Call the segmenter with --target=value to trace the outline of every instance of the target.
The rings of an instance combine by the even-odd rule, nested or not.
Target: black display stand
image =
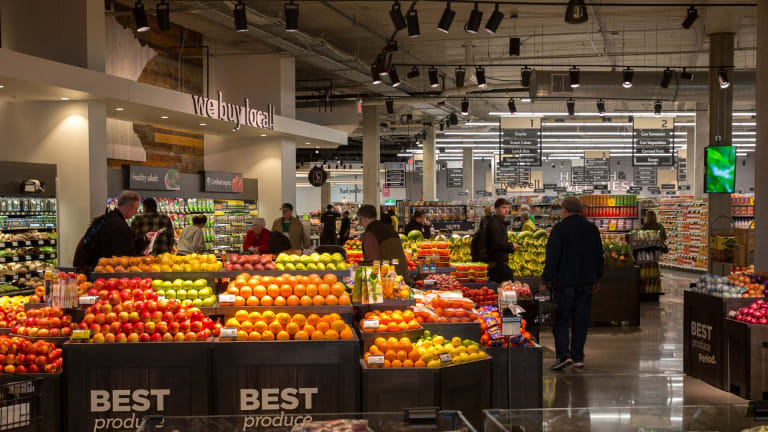
[[[726,298],[690,291],[684,291],[684,315],[683,334],[684,338],[683,355],[683,365],[684,373],[690,376],[701,380],[711,385],[727,391],[727,375],[725,343],[725,318],[729,311],[738,309],[748,305],[755,299],[751,298]]]
[[[726,354],[727,372],[726,378],[729,391],[743,398],[750,400],[768,400],[768,372],[765,367],[768,362],[768,326],[747,324],[743,322],[727,319],[725,321],[726,345],[725,350]]]
[[[543,385],[543,375],[542,364],[543,348],[539,345],[532,347],[494,347],[484,348],[493,359],[492,385],[491,396],[491,407],[501,409],[533,409],[542,407]]]

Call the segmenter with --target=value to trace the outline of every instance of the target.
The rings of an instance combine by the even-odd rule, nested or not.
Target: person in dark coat
[[[553,331],[556,349],[556,359],[552,366],[552,370],[558,370],[571,364],[579,368],[584,367],[584,350],[590,318],[593,293],[599,291],[599,281],[603,276],[604,263],[602,241],[598,227],[581,216],[582,204],[576,196],[569,196],[562,201],[561,208],[562,220],[554,226],[550,234],[546,248],[546,259],[542,279],[544,283],[540,287],[540,291],[546,291],[545,284],[550,286],[553,292],[553,300],[558,310]],[[572,326],[571,333],[569,338],[569,320]]]
[[[360,226],[364,228],[365,232],[362,236],[362,249],[365,262],[372,262],[378,260],[387,260],[391,262],[394,258],[398,260],[396,271],[398,275],[402,276],[406,283],[411,283],[410,275],[402,244],[398,235],[392,226],[378,220],[375,207],[370,205],[362,205],[358,211],[358,218]]]
[[[321,216],[320,220],[322,227],[322,231],[320,237],[320,245],[336,245],[336,220],[338,219],[339,215],[334,209],[333,205],[328,204],[325,212]]]
[[[498,198],[494,204],[494,214],[487,218],[487,223],[486,227],[487,233],[488,273],[489,279],[497,283],[513,280],[514,275],[512,270],[509,266],[509,254],[520,248],[520,246],[508,241],[507,226],[506,218],[509,215],[511,202],[503,198]]]
[[[420,231],[425,239],[431,238],[431,225],[429,221],[425,218],[425,212],[421,210],[416,210],[410,220],[404,229],[404,234],[408,235],[407,234],[414,230]]]
[[[349,238],[350,237],[351,221],[349,217],[349,211],[344,211],[343,216],[341,222],[339,233],[339,245],[344,245]]]
[[[105,214],[104,224],[97,237],[96,244],[95,261],[88,264],[94,266],[99,258],[117,256],[143,256],[150,240],[157,234],[153,232],[148,232],[143,235],[137,235],[126,221],[137,214],[141,200],[138,193],[130,191],[123,191],[118,199],[117,208]]]

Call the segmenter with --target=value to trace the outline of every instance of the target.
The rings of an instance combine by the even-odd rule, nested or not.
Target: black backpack
[[[269,248],[271,254],[277,255],[283,251],[291,249],[292,246],[289,238],[280,232],[274,231],[270,233]]]
[[[486,262],[488,258],[487,241],[488,234],[487,233],[487,221],[481,221],[480,226],[476,233],[473,234],[470,247],[471,257],[473,262]]]
[[[96,218],[95,218],[78,244],[75,253],[73,261],[73,267],[80,269],[87,268],[97,262],[98,256],[98,239],[105,223],[106,215],[102,215]]]

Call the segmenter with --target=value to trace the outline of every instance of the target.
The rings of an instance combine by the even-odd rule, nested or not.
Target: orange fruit
[[[260,277],[254,275],[247,281],[248,286],[253,287],[257,286],[260,282]]]
[[[387,331],[391,332],[395,332],[400,331],[400,327],[398,324],[394,322],[391,322],[387,324]]]
[[[247,281],[245,277],[239,276],[233,281],[233,285],[239,289],[246,285],[247,283]]]
[[[390,337],[387,341],[387,342],[386,346],[387,350],[398,350],[399,348],[399,342],[396,338],[392,337]]]
[[[323,283],[318,286],[318,294],[324,297],[330,294],[330,286],[327,284]]]
[[[379,320],[380,324],[387,325],[389,324],[391,320],[390,315],[385,313],[381,313],[380,315],[379,313]]]
[[[325,338],[324,332],[318,331],[317,330],[312,333],[311,338],[313,340],[324,340]]]
[[[411,320],[415,319],[415,314],[412,312],[414,311],[407,310],[403,312],[402,317],[403,315],[403,320],[410,322]]]
[[[246,299],[241,296],[237,295],[235,298],[234,306],[245,306],[246,304]]]
[[[257,285],[253,290],[253,295],[260,299],[260,298],[264,297],[267,293],[267,292],[266,288],[262,285]]]
[[[249,333],[248,338],[249,341],[261,341],[262,339],[262,334],[256,331],[253,331]]]
[[[262,318],[260,313],[255,311],[256,312],[251,312],[248,316],[248,321],[250,321],[252,323],[256,323],[256,322],[261,320]]]
[[[295,286],[297,283],[297,277],[293,275],[290,275],[285,278],[286,279],[286,283],[292,287],[296,287]]]
[[[341,332],[347,327],[347,324],[342,320],[334,320],[331,324],[331,328],[340,333]]]
[[[325,339],[328,340],[335,340],[339,339],[339,333],[332,329],[331,329],[325,332]]]
[[[274,305],[277,306],[285,306],[287,302],[286,299],[282,296],[277,296],[274,300]]]
[[[285,331],[290,335],[294,335],[299,331],[299,327],[296,323],[292,322],[289,322],[285,327]]]
[[[414,366],[414,362],[409,359],[407,359],[402,362],[402,367],[405,368],[413,368]]]
[[[298,297],[295,295],[291,295],[287,297],[286,301],[287,305],[291,306],[295,306],[299,305],[300,301],[299,297]]]
[[[392,361],[397,359],[397,356],[396,351],[392,350],[387,350],[384,355],[386,360]]]
[[[323,321],[319,321],[316,326],[316,330],[320,331],[324,333],[328,330],[330,329],[330,325],[327,322]]]
[[[225,325],[225,327],[230,328],[239,328],[240,325],[239,320],[238,322],[236,318],[232,318],[228,319]]]
[[[254,323],[254,331],[256,331],[262,333],[268,329],[268,324],[261,320]]]
[[[294,339],[297,340],[307,340],[310,338],[309,337],[308,333],[302,330],[300,330],[294,335]]]
[[[307,323],[313,326],[315,326],[320,322],[320,318],[319,315],[315,314],[310,314],[307,318]]]
[[[249,315],[247,311],[243,310],[238,310],[235,314],[234,316],[237,321],[241,323],[245,321],[247,321]]]
[[[239,295],[239,288],[234,285],[234,283],[230,283],[230,284],[227,289],[227,294]]]
[[[335,274],[331,273],[328,273],[323,276],[323,282],[324,282],[329,285],[333,285],[337,282],[337,278]]]
[[[282,275],[274,278],[273,283],[279,286],[285,283],[285,280],[284,275]]]
[[[311,274],[309,277],[312,283],[316,285],[322,283],[322,278],[316,274]]]
[[[330,305],[337,305],[338,303],[338,299],[335,295],[331,294],[329,294],[329,295],[325,297],[325,304]]]
[[[384,363],[383,368],[391,368],[392,366],[391,367],[391,362],[389,360],[385,360]]]
[[[242,297],[246,298],[250,297],[253,293],[253,291],[251,287],[246,285],[241,288],[240,289],[240,293],[239,293]]]
[[[331,323],[336,320],[340,320],[341,318],[341,316],[337,313],[332,313],[325,316],[329,317],[328,318],[326,321],[330,323]]]
[[[324,305],[325,303],[325,298],[319,295],[317,295],[313,297],[313,305]]]
[[[291,315],[287,313],[283,312],[276,314],[276,321],[280,323],[283,327],[284,326],[291,322]]]
[[[263,276],[262,278],[262,282],[265,286],[270,284],[274,282],[275,278],[272,276]]]
[[[421,359],[421,357],[417,350],[413,350],[408,353],[408,359],[415,363],[416,362]]]
[[[249,336],[247,332],[240,330],[237,331],[236,340],[239,341],[247,341]]]
[[[246,300],[246,305],[249,306],[259,306],[260,303],[258,298],[254,296],[249,296]]]
[[[306,295],[303,295],[300,300],[300,304],[305,306],[312,305],[312,298]]]
[[[303,314],[296,314],[292,317],[292,321],[298,325],[299,327],[303,328],[306,324],[307,319],[306,318]]]
[[[277,333],[276,340],[290,340],[290,334],[286,331],[281,331]]]
[[[385,349],[387,345],[387,342],[385,338],[381,337],[377,337],[374,341],[374,345],[380,349]]]
[[[393,311],[390,316],[391,320],[397,323],[399,323],[403,321],[403,317],[400,311]]]
[[[342,283],[334,283],[331,287],[331,294],[332,294],[338,297],[345,293],[345,289]]]
[[[351,304],[351,300],[349,296],[345,293],[338,297],[338,304],[341,305],[349,305]]]
[[[313,297],[318,294],[318,290],[317,285],[313,284],[315,283],[311,283],[306,286],[306,295]]]
[[[374,345],[372,345],[369,349],[370,353],[374,355],[384,355],[383,351]]]
[[[304,326],[302,330],[308,334],[308,335],[312,335],[316,330],[314,326],[308,324]]]
[[[397,359],[402,362],[408,358],[408,354],[405,351],[401,350],[397,352]]]
[[[306,288],[304,284],[298,284],[294,285],[293,292],[296,296],[301,297],[305,295],[306,293]]]
[[[283,330],[283,326],[278,322],[277,321],[273,321],[273,322],[269,324],[269,330],[276,334],[281,331]]]
[[[284,284],[280,286],[280,295],[284,297],[287,297],[293,294],[293,289],[292,285]]]
[[[426,363],[422,360],[420,359],[414,362],[414,367],[418,368],[422,368],[426,367]]]
[[[410,352],[414,349],[413,348],[411,341],[407,338],[401,338],[400,341],[400,349],[406,352]]]
[[[260,299],[260,305],[263,306],[272,306],[274,302],[272,297],[268,295],[266,295]]]
[[[391,363],[391,367],[394,368],[402,368],[402,365],[403,367],[402,361],[398,360],[393,360]]]
[[[276,296],[280,295],[280,289],[278,285],[274,284],[270,284],[267,288],[267,294],[272,297],[276,297]]]
[[[402,323],[398,324],[399,331],[405,331],[409,329],[409,327],[408,323],[404,322],[400,322]]]
[[[268,324],[275,320],[275,316],[276,317],[274,312],[268,310],[262,313],[262,319]]]
[[[410,320],[408,324],[408,329],[417,329],[421,327],[418,321],[416,320]]]
[[[240,330],[242,330],[248,333],[249,333],[254,330],[253,329],[254,327],[252,322],[251,324],[251,322],[247,320],[240,324]]]
[[[345,340],[354,339],[354,335],[352,331],[349,327],[346,327],[345,329],[341,331],[339,335],[341,339],[347,339]]]
[[[274,333],[269,330],[265,330],[261,335],[263,341],[270,341],[275,340],[275,338]]]

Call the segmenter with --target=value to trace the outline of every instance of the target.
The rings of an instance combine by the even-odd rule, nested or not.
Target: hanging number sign
[[[315,166],[309,171],[308,175],[308,179],[309,183],[313,186],[318,187],[322,186],[327,180],[328,175],[326,171],[321,167]]]

